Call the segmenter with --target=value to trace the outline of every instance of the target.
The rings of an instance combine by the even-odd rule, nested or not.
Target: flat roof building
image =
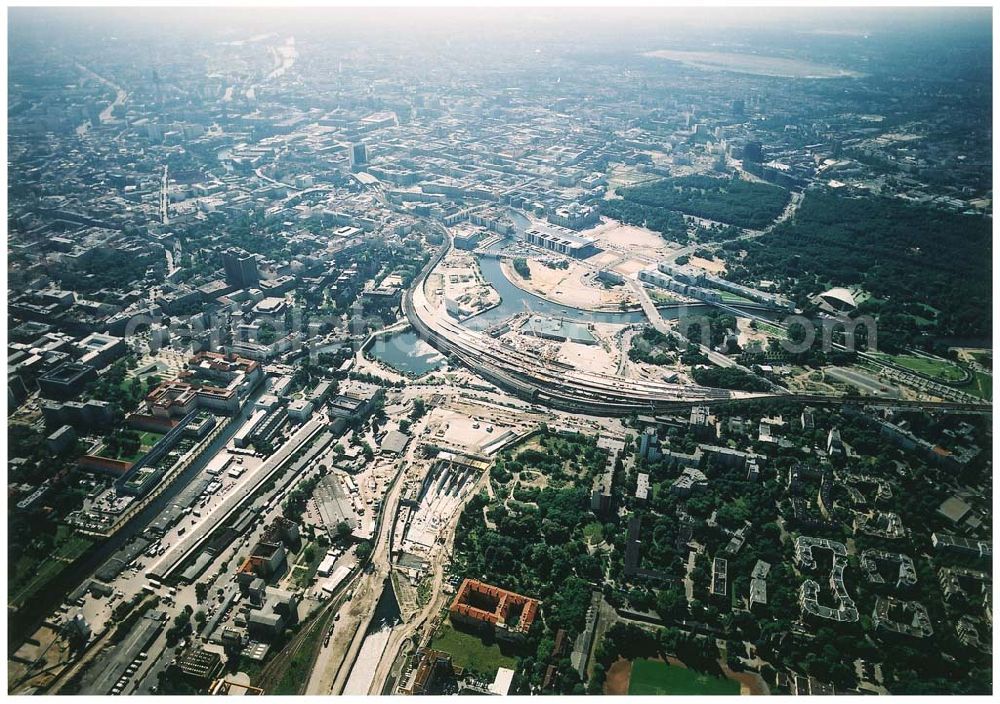
[[[42,375],[38,379],[38,384],[43,396],[50,398],[65,399],[76,397],[81,393],[85,385],[97,378],[96,369],[91,365],[70,361],[66,361]]]
[[[592,238],[579,236],[567,230],[559,233],[544,231],[533,228],[524,231],[524,239],[531,244],[545,249],[576,258],[585,258],[597,252],[596,241]]]

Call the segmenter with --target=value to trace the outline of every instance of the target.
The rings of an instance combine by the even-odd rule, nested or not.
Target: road
[[[686,346],[690,341],[681,335],[678,331],[667,325],[653,303],[642,283],[635,279],[626,278],[626,283],[632,290],[641,303],[643,310],[652,326],[661,333],[675,338],[682,344]],[[738,368],[750,374],[754,373],[740,365],[733,359],[702,344],[697,344],[699,350],[715,365],[725,368]]]
[[[429,556],[429,562],[432,571],[430,587],[430,597],[424,607],[409,621],[399,626],[393,630],[375,672],[372,685],[368,693],[372,695],[380,695],[384,689],[403,646],[415,635],[419,635],[419,643],[424,644],[430,638],[435,622],[435,618],[446,605],[449,597],[443,591],[445,565],[450,561],[457,529],[463,507],[459,507],[441,534],[444,538],[444,544],[436,543]],[[489,473],[487,469],[468,495],[466,502],[488,484]]]
[[[369,568],[355,580],[353,590],[353,595],[348,605],[341,609],[340,619],[336,621],[329,642],[322,647],[315,662],[305,691],[307,695],[341,694],[349,676],[351,668],[364,640],[369,622],[384,588],[384,582],[389,575],[391,564],[392,537],[407,470],[414,461],[418,443],[411,442],[404,456],[398,464],[399,468],[395,478],[384,498]],[[426,419],[421,419],[413,428],[413,436],[417,438],[426,426]]]
[[[851,369],[845,368],[828,367],[823,370],[826,375],[833,378],[856,386],[875,395],[883,396],[898,395],[898,392],[893,394],[889,392],[888,388],[877,379],[866,374]]]
[[[98,74],[86,66],[80,63],[76,63],[76,67],[96,80],[112,88],[116,91],[116,99],[102,111],[99,116],[99,120],[101,124],[111,121],[114,108],[123,104],[127,98],[127,93],[123,88]]]
[[[161,179],[160,200],[160,209],[161,223],[165,225],[168,224],[168,166],[164,165]]]

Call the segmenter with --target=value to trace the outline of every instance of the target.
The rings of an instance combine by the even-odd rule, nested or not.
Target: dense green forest
[[[697,175],[668,179],[620,191],[624,201],[608,201],[602,206],[604,214],[634,224],[641,224],[665,234],[677,232],[679,224],[678,213],[682,213],[747,228],[757,229],[764,228],[780,215],[788,201],[788,191],[777,186],[740,180]],[[641,216],[644,222],[637,222]]]
[[[729,368],[711,367],[703,368],[699,367],[694,369],[692,373],[694,380],[700,385],[712,387],[746,391],[761,392],[769,390],[769,385],[763,380],[737,368]]]
[[[657,365],[663,365],[672,364],[675,360],[675,355],[670,353],[677,350],[677,342],[670,337],[650,326],[646,326],[641,333],[633,338],[628,353],[629,360],[639,361]]]
[[[873,297],[862,305],[858,312],[878,315],[879,347],[890,350],[921,343],[922,330],[936,336],[983,337],[991,336],[991,220],[976,216],[966,216],[885,198],[844,198],[825,192],[809,192],[795,216],[748,246],[745,258],[729,257],[730,279],[750,283],[765,279],[780,281],[799,306],[807,306],[809,298],[829,286],[859,285]]]
[[[455,573],[472,576],[541,600],[544,629],[538,621],[524,646],[527,653],[519,659],[519,680],[537,686],[542,682],[555,631],[565,629],[571,640],[584,630],[593,584],[599,584],[606,566],[600,554],[588,552],[582,517],[589,515],[591,481],[605,466],[607,453],[597,447],[595,436],[543,433],[538,438],[541,447],[503,452],[489,472],[498,494],[509,498],[491,503],[484,492],[472,498],[462,512],[455,544]],[[566,668],[555,689],[564,693],[583,693],[573,668]],[[548,485],[542,488],[524,486],[513,478],[524,471],[545,475]],[[483,508],[493,526],[487,527]]]

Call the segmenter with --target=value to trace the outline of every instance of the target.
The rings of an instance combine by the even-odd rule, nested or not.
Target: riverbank
[[[532,278],[526,279],[515,271],[509,258],[499,259],[501,271],[510,283],[525,292],[553,302],[583,311],[602,312],[627,312],[641,310],[641,306],[633,300],[627,291],[616,292],[596,288],[584,282],[583,278],[589,274],[589,270],[574,262],[568,269],[553,269],[535,260],[527,260]],[[607,299],[616,297],[617,301]]]

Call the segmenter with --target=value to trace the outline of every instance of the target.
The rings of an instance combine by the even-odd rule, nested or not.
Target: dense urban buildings
[[[404,9],[12,8],[8,36],[8,693],[99,695],[986,694],[992,690],[992,42],[990,9]]]

